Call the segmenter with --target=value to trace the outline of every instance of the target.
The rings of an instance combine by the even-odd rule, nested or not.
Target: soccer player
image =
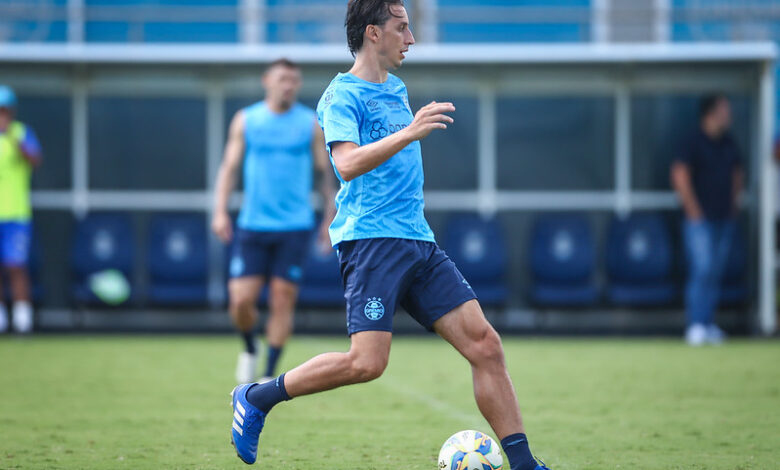
[[[455,111],[453,104],[432,102],[412,115],[404,82],[388,71],[399,68],[409,47],[415,43],[402,0],[349,0],[345,24],[349,49],[357,57],[349,72],[336,75],[318,104],[318,116],[341,187],[336,199],[337,214],[330,228],[331,242],[337,247],[347,304],[347,323],[352,345],[347,353],[334,352],[320,355],[267,383],[238,385],[232,392],[234,419],[231,434],[238,455],[246,464],[256,461],[258,439],[268,412],[281,401],[379,378],[388,363],[392,334],[392,319],[399,303],[421,324],[451,343],[470,362],[477,405],[500,439],[512,470],[544,469],[530,453],[514,388],[506,368],[500,337],[485,318],[473,290],[446,254],[437,246],[423,213],[423,173],[420,141],[435,130],[445,129],[454,120],[446,114]]]
[[[269,316],[266,326],[267,355],[264,376],[271,380],[285,343],[291,334],[293,325],[293,313],[303,272],[303,262],[309,250],[310,233],[315,223],[314,212],[310,202],[314,165],[321,174],[319,187],[324,204],[324,217],[318,234],[320,249],[331,250],[327,227],[335,212],[333,205],[333,179],[322,133],[313,110],[295,101],[302,82],[300,68],[290,60],[280,59],[269,65],[262,78],[265,99],[239,111],[233,117],[215,187],[215,208],[212,223],[213,232],[225,243],[233,242],[229,270],[229,309],[232,320],[243,337],[246,350],[239,354],[236,375],[238,383],[253,382],[256,378],[258,352],[253,332],[257,319],[256,303],[265,283],[269,285]],[[235,185],[236,174],[243,161],[244,200],[237,223],[238,229],[234,235],[227,202]]]
[[[28,261],[31,233],[30,179],[33,169],[41,163],[41,147],[35,134],[29,126],[15,120],[17,101],[12,88],[0,85],[0,262],[4,272],[8,277],[13,302],[12,313],[12,323],[14,330],[20,333],[30,333],[33,328],[33,315],[31,303],[30,284],[26,266]],[[8,316],[3,302],[2,283],[0,281],[0,333],[8,330]]]

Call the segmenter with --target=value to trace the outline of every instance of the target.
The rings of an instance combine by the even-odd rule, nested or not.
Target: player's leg
[[[269,286],[269,315],[266,325],[266,341],[268,346],[265,371],[263,381],[273,378],[276,374],[276,367],[286,341],[292,333],[294,311],[298,295],[298,286],[303,274],[303,266],[308,249],[310,237],[310,231],[294,231],[280,234],[280,240],[275,244],[271,258],[271,278]]]
[[[294,311],[298,293],[298,285],[285,279],[277,277],[272,277],[269,286],[269,315],[266,325],[265,332],[266,342],[268,346],[264,379],[274,377],[277,364],[285,344],[292,333]]]
[[[473,383],[473,392],[480,411],[497,435],[508,458],[511,470],[531,470],[546,468],[536,462],[529,448],[515,390],[507,370],[501,340],[498,334],[486,319],[477,301],[471,299],[434,322],[434,330],[464,356],[471,364]]]
[[[408,312],[420,323],[427,328],[434,331],[450,343],[469,361],[472,371],[474,395],[479,409],[497,435],[508,458],[511,470],[533,470],[546,467],[538,466],[529,449],[515,391],[507,370],[501,341],[497,333],[486,319],[469,284],[446,254],[433,243],[418,242],[418,247],[425,254],[426,264],[419,270],[402,303]]]
[[[499,335],[486,319],[477,301],[472,299],[454,309],[434,323],[434,330],[465,357],[471,365],[474,384],[474,393],[479,409],[500,439],[514,433],[524,432],[522,420],[514,388],[506,369],[502,344]]]
[[[3,260],[13,301],[12,314],[12,323],[15,330],[21,333],[30,333],[33,328],[33,311],[31,301],[29,277],[27,267],[31,234],[31,226],[29,222],[23,223],[9,223],[3,237],[4,248]]]
[[[258,354],[255,336],[255,327],[258,317],[256,303],[264,284],[264,278],[260,276],[244,276],[231,279],[228,284],[229,298],[229,310],[232,321],[242,337],[244,344],[244,350],[239,355],[236,368],[236,379],[238,383],[245,383],[252,382],[256,379],[257,358]]]
[[[351,336],[351,346],[349,351],[345,353],[325,353],[315,357],[285,374],[285,386],[290,397],[302,396],[337,388],[341,386],[367,382],[380,377],[386,368],[389,358],[392,333],[384,331],[364,331],[356,333]]]
[[[239,457],[246,462],[254,462],[256,455],[258,438],[269,410],[278,403],[295,397],[326,391],[342,386],[374,380],[384,372],[389,356],[393,315],[399,299],[407,289],[415,266],[420,262],[409,240],[390,239],[368,239],[340,243],[339,260],[344,283],[347,308],[347,327],[352,341],[348,352],[334,352],[322,354],[266,383],[240,385],[231,393],[235,419],[231,433]]]
[[[269,411],[277,404],[295,397],[326,391],[342,386],[369,381],[379,377],[383,372],[387,364],[390,350],[391,333],[380,331],[364,331],[352,335],[350,351],[343,353],[326,353],[315,357],[303,364],[271,381],[260,384],[243,384],[238,386],[231,392],[234,417],[231,433],[231,438],[239,458],[248,463],[252,463],[256,460],[258,439]]]

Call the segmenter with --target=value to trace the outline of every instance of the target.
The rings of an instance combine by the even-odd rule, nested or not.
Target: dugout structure
[[[765,335],[776,330],[775,285],[776,257],[774,228],[777,196],[775,167],[771,156],[775,113],[775,46],[771,43],[699,43],[695,44],[583,44],[561,45],[464,44],[423,44],[414,46],[399,74],[409,86],[413,108],[431,98],[459,100],[462,126],[454,137],[462,154],[454,165],[451,149],[442,137],[426,150],[426,204],[434,220],[440,212],[471,210],[511,217],[525,211],[580,211],[604,214],[643,210],[674,211],[679,205],[668,185],[668,164],[674,151],[674,127],[658,121],[679,118],[677,108],[690,110],[700,94],[717,89],[735,98],[735,131],[744,152],[749,177],[744,201],[749,230],[752,326]],[[144,212],[170,210],[210,211],[212,189],[231,113],[260,94],[259,75],[262,66],[283,55],[302,64],[305,78],[302,101],[312,105],[335,73],[346,70],[352,60],[345,47],[332,45],[194,45],[0,44],[0,81],[15,87],[27,108],[39,107],[38,121],[58,125],[61,159],[47,161],[50,170],[38,179],[32,199],[38,212],[61,211],[82,214],[91,210],[128,210]],[[136,153],[142,172],[120,163],[124,136],[102,118],[109,109],[151,120],[183,102],[182,112],[193,125],[193,145],[179,151],[167,141],[153,147],[167,150],[150,162],[145,150]],[[211,268],[211,297],[217,305],[221,297],[222,270]],[[534,126],[547,120],[554,131],[546,135]],[[526,145],[546,139],[555,151]],[[573,140],[573,147],[554,147],[553,142]],[[211,250],[215,260],[222,254],[214,241]],[[165,101],[159,106],[135,106],[155,100]],[[116,153],[105,139],[116,139]],[[509,230],[528,226],[518,221]]]

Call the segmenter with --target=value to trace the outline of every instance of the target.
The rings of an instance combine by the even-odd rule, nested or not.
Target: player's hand
[[[324,256],[329,254],[332,250],[331,241],[329,235],[329,224],[323,222],[320,226],[318,231],[317,246],[318,251]]]
[[[449,102],[439,103],[434,101],[419,109],[415,116],[413,122],[404,130],[410,134],[412,140],[420,140],[428,136],[434,129],[447,129],[447,125],[454,122],[453,118],[443,113],[454,112],[455,108],[453,104]]]
[[[219,239],[225,243],[231,242],[233,234],[232,222],[228,214],[223,211],[216,211],[212,220],[212,230]]]

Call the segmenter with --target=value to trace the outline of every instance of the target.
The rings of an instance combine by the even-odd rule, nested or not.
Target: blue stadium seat
[[[589,223],[584,216],[576,214],[558,213],[538,216],[533,224],[529,245],[530,261],[532,278],[530,292],[530,300],[537,305],[551,307],[582,307],[594,304],[600,295],[594,281],[595,253],[593,237]]]
[[[746,275],[747,259],[747,247],[744,232],[740,226],[738,225],[735,231],[728,260],[723,274],[720,297],[720,303],[727,305],[741,305],[747,302],[748,298],[748,291]]]
[[[316,307],[343,307],[345,303],[337,254],[333,250],[324,256],[317,247],[317,235],[315,230],[312,237],[308,256],[304,268],[304,277],[299,294],[299,304],[303,306]]]
[[[92,274],[109,269],[119,270],[127,279],[131,286],[131,295],[129,301],[134,297],[133,271],[135,247],[134,233],[129,215],[122,213],[93,213],[76,223],[71,256],[71,267],[73,275],[72,297],[75,302],[82,305],[105,306],[103,302],[95,296],[88,286],[88,279]]]
[[[607,235],[606,256],[607,273],[610,283],[607,293],[610,302],[618,305],[635,306],[652,306],[669,304],[677,298],[677,290],[672,280],[672,247],[668,229],[660,214],[641,213],[622,218],[615,217],[611,220]]]
[[[206,223],[202,215],[198,214],[170,213],[161,213],[153,216],[150,221],[148,236],[147,264],[149,272],[148,301],[157,305],[180,306],[205,305],[208,300],[208,255]]]
[[[476,214],[457,214],[450,217],[446,226],[443,248],[470,284],[478,297],[481,304],[492,306],[504,306],[508,298],[507,279],[507,249],[499,222],[496,218],[485,219]]]

